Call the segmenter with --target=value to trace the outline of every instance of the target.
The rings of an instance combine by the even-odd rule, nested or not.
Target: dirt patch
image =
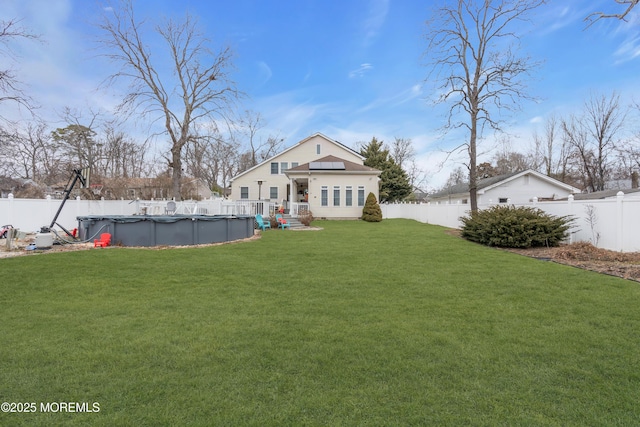
[[[33,243],[35,239],[33,234],[23,239],[12,241],[12,250],[7,249],[5,239],[0,239],[0,259],[19,256],[25,256],[41,254],[65,252],[70,252],[86,250],[108,250],[114,247],[100,248],[94,248],[94,243],[76,243],[54,244],[50,249],[40,249],[30,250],[29,245]],[[257,232],[251,237],[244,239],[226,242],[184,246],[165,246],[143,247],[121,247],[131,249],[162,250],[177,248],[192,248],[214,246],[252,241],[260,238],[260,233]]]
[[[538,248],[521,249],[509,248],[498,248],[498,249],[534,258],[551,261],[584,269],[640,282],[640,252],[628,253],[619,252],[598,248],[587,242],[579,242],[571,244],[548,248],[544,247]],[[460,230],[451,229],[446,231],[450,235],[460,236]]]

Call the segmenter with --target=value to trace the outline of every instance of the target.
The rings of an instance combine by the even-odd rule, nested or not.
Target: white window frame
[[[366,202],[365,191],[365,187],[363,186],[358,186],[358,206],[364,206]]]
[[[328,206],[328,186],[322,186],[321,189],[321,206]]]
[[[353,187],[351,186],[346,186],[345,195],[345,206],[352,206],[353,204]]]

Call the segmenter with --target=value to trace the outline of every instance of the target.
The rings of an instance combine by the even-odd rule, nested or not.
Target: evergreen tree
[[[364,165],[380,170],[381,174],[380,186],[379,190],[380,200],[384,202],[392,202],[404,200],[411,195],[412,190],[407,173],[396,163],[390,155],[389,150],[384,147],[384,141],[379,141],[374,136],[370,143],[361,149],[360,154],[365,158]]]
[[[382,222],[382,214],[381,209],[373,193],[369,193],[363,208],[362,220],[369,222]]]

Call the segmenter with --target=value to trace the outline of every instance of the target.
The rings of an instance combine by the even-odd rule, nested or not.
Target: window
[[[340,187],[338,186],[334,186],[333,189],[333,206],[340,206]]]
[[[317,144],[316,149],[318,155],[321,154],[321,145],[319,144]]]
[[[365,190],[364,191],[364,186],[359,186],[358,189],[358,206],[364,206],[365,202],[365,198],[364,194]]]
[[[280,173],[283,174],[284,174],[285,170],[289,169],[288,168],[288,163],[286,162],[281,162],[280,165]]]
[[[271,174],[273,175],[277,175],[279,172],[278,166],[279,166],[278,162],[272,162],[271,165]]]
[[[508,198],[499,198],[499,203],[508,203]]]
[[[346,189],[346,196],[345,205],[348,206],[352,206],[352,188],[351,186],[347,186]]]
[[[328,187],[326,186],[322,186],[321,189],[321,206],[328,206]]]
[[[249,191],[248,187],[241,187],[240,190],[241,195],[240,196],[241,199],[248,199],[249,197]]]
[[[273,200],[277,200],[278,198],[278,187],[270,187],[270,199]]]
[[[291,168],[294,168],[298,166],[300,164],[297,162],[292,162],[291,164]]]

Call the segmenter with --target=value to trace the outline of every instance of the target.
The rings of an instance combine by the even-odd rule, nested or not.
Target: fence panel
[[[640,252],[640,199],[619,197],[601,200],[585,200],[577,201],[573,200],[520,204],[516,206],[527,206],[539,208],[549,214],[557,216],[571,216],[575,218],[575,225],[570,236],[570,242],[586,241],[605,249],[626,252]],[[403,218],[416,220],[421,222],[453,228],[461,228],[460,217],[468,215],[470,210],[469,205],[463,204],[381,204],[383,218]],[[481,204],[478,209],[485,209],[496,204]]]

